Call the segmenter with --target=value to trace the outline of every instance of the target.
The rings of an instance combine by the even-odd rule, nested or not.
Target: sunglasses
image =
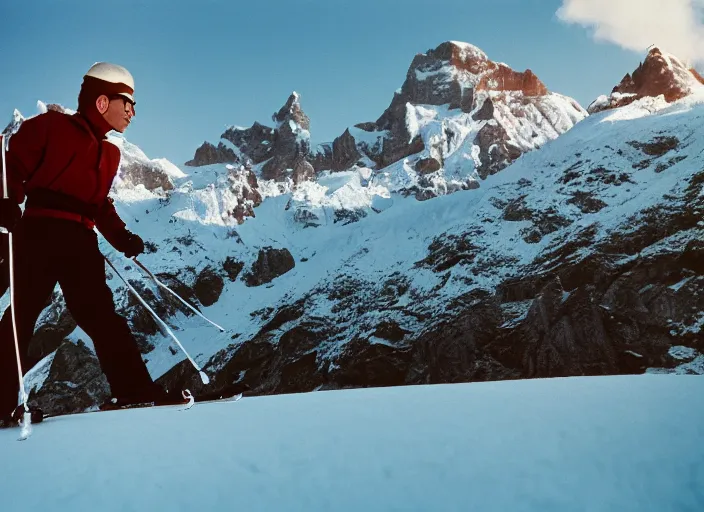
[[[114,95],[109,97],[110,101],[115,100],[122,100],[123,102],[125,112],[131,113],[133,117],[134,116],[136,115],[135,110],[135,105],[131,102],[125,97],[121,95]]]

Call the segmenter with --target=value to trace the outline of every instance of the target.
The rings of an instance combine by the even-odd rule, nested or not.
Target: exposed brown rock
[[[245,264],[233,258],[228,256],[225,260],[222,265],[223,269],[226,273],[230,281],[236,281],[236,280]]]
[[[435,148],[425,148],[422,139],[417,135],[412,137],[406,124],[408,105],[449,105],[449,109],[460,109],[464,112],[472,113],[475,120],[488,121],[487,127],[478,134],[474,142],[480,147],[480,165],[478,171],[482,178],[499,171],[514,161],[525,149],[511,143],[505,129],[493,120],[496,102],[506,102],[516,117],[525,116],[524,109],[514,101],[518,93],[522,94],[524,105],[534,105],[539,111],[544,112],[543,98],[549,93],[546,87],[532,71],[517,72],[503,64],[493,62],[480,50],[472,45],[450,41],[441,44],[436,48],[415,56],[410,66],[401,89],[395,93],[389,106],[376,122],[364,124],[366,131],[386,132],[381,149],[361,151],[380,167],[384,167],[409,156],[427,150],[433,158],[442,162],[442,149],[439,153]],[[440,192],[429,186],[416,194],[421,200],[436,196]],[[355,158],[352,141],[348,141],[346,153],[351,157],[342,161],[341,165],[349,167]],[[320,164],[331,164],[329,158],[318,157],[317,169]],[[582,112],[581,107],[573,102],[575,110]],[[355,143],[356,149],[360,150],[360,143]],[[544,113],[545,119],[551,117],[548,113]]]
[[[314,150],[313,148],[311,155],[309,155],[309,161],[317,173],[323,171],[333,169],[333,153],[332,144],[329,143],[319,144]]]
[[[250,158],[255,165],[266,160],[272,156],[273,146],[276,137],[276,133],[274,129],[255,122],[249,129],[235,128],[230,128],[223,133],[220,137],[231,142]]]
[[[282,108],[272,118],[277,123],[276,134],[272,150],[272,158],[262,167],[262,178],[281,181],[294,171],[297,164],[299,168],[298,178],[302,179],[307,175],[313,175],[312,166],[301,163],[310,154],[310,137],[309,133],[310,123],[308,118],[301,109],[298,95],[293,93]]]
[[[314,213],[309,209],[304,207],[296,209],[293,217],[295,221],[304,225],[304,227],[315,227],[319,226],[319,222],[320,220],[319,216]]]
[[[158,165],[144,162],[132,162],[120,166],[120,178],[133,186],[142,185],[148,190],[153,191],[160,188],[164,191],[174,190],[174,185],[170,178]]]
[[[320,372],[317,360],[317,351],[312,351],[291,362],[285,364],[281,367],[279,384],[275,390],[281,392],[292,393],[310,391],[323,383],[323,376]]]
[[[308,117],[301,108],[298,94],[294,92],[289,97],[284,106],[273,116],[273,120],[279,123],[284,123],[290,121],[292,121],[303,129],[308,131],[310,128],[310,121]]]
[[[384,139],[383,149],[380,166],[384,167],[409,156],[422,152],[426,148],[420,136],[415,136],[409,144],[407,140],[396,138]]]
[[[591,193],[576,191],[571,199],[565,201],[569,204],[574,204],[578,206],[583,213],[596,213],[608,205],[596,197],[595,199]]]
[[[486,97],[481,107],[478,111],[473,114],[472,118],[476,121],[487,121],[493,119],[494,115],[494,106],[493,102],[490,97]]]
[[[196,296],[202,305],[207,307],[217,302],[222,292],[224,285],[223,279],[214,271],[212,267],[205,267],[199,274],[194,285],[194,291]]]
[[[206,141],[196,150],[194,158],[191,160],[186,162],[185,165],[194,167],[222,163],[236,163],[238,159],[234,151],[220,142],[217,147]]]
[[[59,347],[66,337],[75,329],[76,325],[75,321],[66,307],[62,294],[55,292],[52,297],[50,305],[43,311],[43,318],[44,322],[36,331],[32,337],[27,353],[29,358],[28,365],[34,365],[42,359],[50,354]]]
[[[677,70],[673,69],[672,61],[663,56],[659,49],[653,48],[643,63],[633,72],[632,77],[626,76],[620,85],[615,87],[613,92],[636,94],[640,97],[647,96],[656,96],[663,94],[668,102],[674,101],[688,94],[689,92],[676,74]],[[687,68],[683,71],[691,73]]]
[[[220,137],[235,145],[243,155],[243,164],[250,166],[267,161],[262,170],[262,177],[281,181],[292,175],[296,183],[315,175],[310,163],[301,163],[310,155],[310,121],[301,108],[298,93],[292,93],[282,108],[271,117],[276,124],[274,128],[268,127],[256,122],[248,129],[233,127],[225,131]],[[186,165],[202,165],[216,163],[240,163],[235,151],[220,142],[218,148],[207,142],[197,150],[195,158]]]
[[[425,53],[416,55],[408,71],[406,81],[402,87],[397,103],[430,104],[450,104],[451,108],[460,108],[463,104],[473,107],[464,111],[472,111],[474,104],[473,100],[478,91],[521,91],[527,96],[541,96],[548,93],[547,88],[531,71],[517,72],[505,65],[493,62],[478,48],[456,42],[444,42],[436,48]],[[458,71],[474,75],[475,79],[459,73],[451,75],[447,70],[448,65]],[[468,87],[460,82],[464,80],[473,85]],[[380,120],[376,123],[381,126],[384,122]]]
[[[530,69],[523,72],[517,72],[502,64],[494,64],[489,72],[484,74],[476,87],[475,91],[520,91],[527,96],[541,96],[545,95],[549,92],[546,87]]]
[[[401,385],[406,383],[407,375],[411,365],[412,354],[410,349],[406,347],[395,348],[384,344],[371,344],[366,340],[357,338],[348,343],[343,354],[338,360],[338,367],[329,377],[340,387],[377,387]]]
[[[522,154],[521,150],[509,142],[509,138],[505,129],[499,124],[494,121],[489,121],[477,134],[474,142],[480,149],[479,159],[481,163],[476,169],[482,179],[483,179],[502,170]]]
[[[49,110],[54,111],[62,113],[68,113],[67,109],[61,105],[52,103],[46,105],[48,111]]]
[[[292,178],[294,184],[296,185],[302,182],[314,180],[316,173],[314,168],[305,158],[301,156],[295,161],[293,165]]]
[[[41,389],[31,393],[30,400],[31,404],[40,408],[47,414],[63,414],[81,412],[94,405],[103,403],[110,395],[110,388],[101,370],[97,359],[81,340],[76,344],[69,341],[64,341],[57,351],[45,382]]]
[[[479,248],[471,241],[475,234],[482,234],[479,230],[477,232],[467,233],[463,236],[453,235],[442,235],[435,238],[428,248],[428,255],[422,260],[415,263],[415,267],[422,267],[431,269],[437,273],[441,273],[459,264],[467,264],[472,263],[475,259]]]
[[[460,108],[465,112],[472,112],[475,120],[489,121],[488,125],[475,137],[475,142],[480,148],[480,164],[478,171],[482,178],[499,171],[507,166],[524,151],[508,142],[508,135],[501,125],[493,121],[495,102],[509,101],[497,93],[521,92],[524,96],[524,101],[530,103],[548,94],[547,88],[532,71],[517,72],[505,65],[493,62],[478,48],[463,43],[447,42],[424,54],[416,56],[407,75],[407,79],[392,105],[377,123],[382,128],[391,127],[394,137],[403,139],[405,134],[399,128],[395,128],[389,118],[394,117],[405,122],[405,104],[449,104],[450,108]],[[512,106],[512,111],[517,117],[524,115],[523,111]],[[479,103],[482,107],[475,111]],[[539,102],[535,107],[541,109]]]
[[[247,286],[259,286],[270,282],[277,277],[282,275],[295,267],[295,262],[290,252],[286,249],[275,249],[271,247],[267,247],[260,250],[258,258],[248,273],[244,277]]]
[[[394,342],[399,342],[403,340],[405,336],[412,333],[400,327],[398,323],[392,320],[388,320],[386,321],[382,321],[377,327],[373,335],[380,338]]]
[[[595,102],[587,109],[592,114],[603,110],[625,106],[643,97],[655,97],[663,95],[667,102],[672,102],[691,94],[693,89],[704,84],[702,77],[694,70],[686,66],[682,61],[671,55],[666,55],[658,48],[652,48],[645,59],[632,74],[626,74],[620,83],[613,88],[611,96],[605,100]]]
[[[355,139],[351,134],[348,128],[342,135],[334,140],[332,147],[332,151],[331,170],[336,171],[346,170],[356,163],[362,156],[360,152],[358,151]]]
[[[661,156],[669,152],[677,149],[680,143],[679,138],[672,136],[659,136],[648,142],[630,141],[628,144],[644,152],[643,153],[649,156]]]
[[[415,163],[415,169],[419,174],[427,174],[435,172],[441,169],[441,163],[434,158],[424,158]]]
[[[689,68],[688,70],[695,78],[698,81],[702,84],[704,84],[704,77],[703,77],[693,68]]]
[[[234,217],[238,224],[242,224],[246,217],[255,217],[254,208],[260,205],[263,199],[258,189],[258,183],[257,178],[253,171],[249,167],[241,166],[239,169],[235,168],[230,169],[229,173],[229,177],[231,184],[231,190],[237,199],[237,204],[232,211],[228,212],[231,217]]]

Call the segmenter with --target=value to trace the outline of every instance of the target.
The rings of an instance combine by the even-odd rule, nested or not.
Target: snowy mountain
[[[2,132],[3,134],[7,133],[8,134],[12,134],[16,132],[24,119],[19,111],[15,109],[13,113],[12,117],[9,123]]]
[[[423,106],[405,100],[402,125],[391,107],[376,125],[388,131],[376,154],[367,143],[363,161],[343,170],[319,168],[308,152],[307,119],[295,94],[276,115],[276,127],[233,128],[225,144],[237,160],[179,168],[164,160],[151,160],[124,138],[114,138],[124,155],[114,192],[119,212],[130,228],[148,241],[148,253],[139,260],[228,331],[222,334],[158,291],[138,269],[102,241],[102,250],[166,320],[218,388],[238,381],[263,394],[359,387],[564,376],[657,372],[704,373],[703,214],[704,95],[698,88],[676,102],[645,96],[627,105],[582,118],[584,113],[565,97],[540,96],[542,85],[531,73],[519,74],[485,59],[474,47],[450,43],[415,60],[400,96],[426,94]],[[93,406],[109,393],[86,336],[75,327],[57,289],[54,303],[45,310],[32,344],[31,357],[39,363],[30,377],[34,400],[48,410],[71,412]],[[153,376],[168,388],[203,389],[197,374],[114,273],[109,276],[120,311],[129,317]],[[477,137],[493,120],[472,119],[491,99],[495,124],[518,145],[523,128],[543,126],[534,150],[522,146],[512,163],[499,172],[501,158],[484,168]],[[441,165],[431,194],[420,183],[417,163],[436,154]],[[385,155],[409,152],[396,142],[420,139],[417,149],[383,167]],[[520,103],[526,115],[514,124],[507,112]],[[433,140],[446,140],[452,130],[454,142],[431,154]],[[492,83],[503,77],[514,90],[494,91]],[[470,181],[453,183],[451,164]],[[460,90],[464,99],[454,106],[452,90]],[[562,113],[551,122],[547,103]],[[444,89],[436,84],[447,83],[447,96],[433,96]],[[396,138],[403,128],[414,138]]]
[[[536,149],[563,133],[587,115],[575,100],[549,91],[531,71],[516,72],[505,64],[491,61],[479,48],[466,43],[450,41],[414,58],[402,87],[396,92],[390,105],[376,122],[361,123],[349,128],[332,142],[310,148],[310,121],[301,108],[299,95],[294,92],[283,107],[272,118],[276,125],[269,127],[256,123],[250,128],[231,127],[223,133],[218,145],[205,142],[186,165],[195,166],[224,163],[260,166],[262,178],[283,181],[290,177],[294,184],[311,179],[325,171],[348,171],[360,168],[372,170],[391,169],[395,179],[394,192],[414,193],[418,199],[426,199],[450,192],[478,187],[481,179],[504,168],[524,152]]]
[[[6,510],[38,511],[213,510],[281,511],[461,511],[465,510],[531,512],[562,511],[647,512],[701,510],[704,503],[704,379],[695,377],[655,376],[579,378],[338,391],[267,397],[248,397],[235,403],[201,404],[186,412],[167,408],[118,411],[51,418],[36,426],[30,440],[17,443],[18,430],[0,430],[0,451],[10,464],[0,480],[0,490]]]

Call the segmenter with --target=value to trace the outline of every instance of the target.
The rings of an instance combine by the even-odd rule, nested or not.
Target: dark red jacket
[[[25,215],[31,210],[51,216],[51,210],[79,211],[82,215],[93,220],[98,229],[111,244],[126,233],[125,224],[118,215],[108,194],[116,175],[121,156],[118,148],[96,132],[81,114],[69,115],[51,110],[24,121],[17,133],[10,138],[6,156],[8,188],[8,195],[20,205],[26,198]]]

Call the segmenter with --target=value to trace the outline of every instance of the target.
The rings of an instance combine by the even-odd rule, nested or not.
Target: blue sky
[[[466,41],[481,47],[492,60],[501,61],[518,70],[532,69],[550,90],[574,97],[585,107],[600,94],[608,93],[626,72],[632,71],[645,54],[621,49],[616,45],[594,42],[586,28],[561,22],[555,15],[561,0],[405,0],[270,0],[266,2],[130,0],[109,3],[73,0],[16,1],[0,0],[0,32],[3,42],[0,88],[0,124],[5,125],[16,107],[26,116],[36,113],[36,100],[59,103],[74,109],[83,73],[96,61],[111,61],[129,68],[136,80],[137,117],[125,135],[153,158],[164,157],[181,166],[204,140],[215,142],[228,125],[249,126],[255,121],[270,125],[272,116],[295,89],[301,96],[302,107],[311,120],[311,136],[314,143],[331,140],[355,123],[376,120],[388,105],[395,89],[401,86],[413,57],[448,40]]]

